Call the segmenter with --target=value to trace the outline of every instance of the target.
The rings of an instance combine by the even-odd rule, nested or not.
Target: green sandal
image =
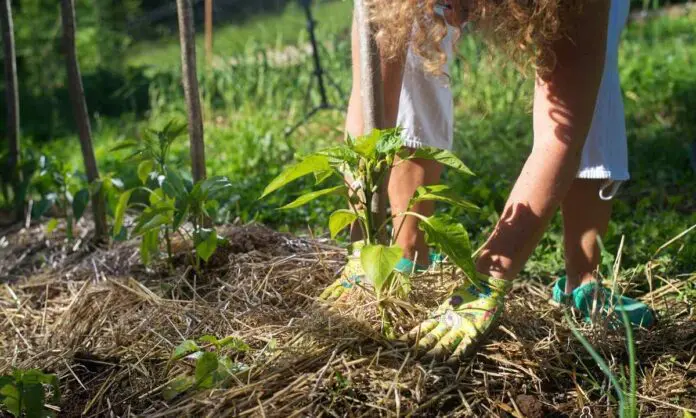
[[[581,312],[586,322],[591,322],[595,319],[600,318],[607,321],[608,325],[611,329],[621,329],[623,325],[623,317],[622,312],[626,313],[632,326],[648,328],[652,327],[656,322],[654,312],[644,303],[622,295],[612,294],[611,290],[602,286],[597,282],[592,282],[578,287],[569,294],[565,293],[566,283],[566,277],[562,277],[554,284],[552,299],[556,304],[573,307]]]
[[[424,354],[423,358],[441,360],[448,359],[448,363],[455,363],[472,354],[496,326],[503,313],[505,297],[512,287],[512,282],[495,278],[480,276],[476,282],[459,288],[454,291],[448,301],[441,305],[435,312],[432,318],[425,321],[401,338],[405,341],[415,342],[415,349],[419,352]]]

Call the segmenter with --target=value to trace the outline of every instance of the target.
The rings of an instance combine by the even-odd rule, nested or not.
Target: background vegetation
[[[289,196],[281,194],[265,202],[256,201],[264,187],[295,154],[307,153],[342,138],[342,111],[326,112],[288,139],[284,131],[308,110],[303,99],[311,77],[311,62],[284,45],[305,46],[304,19],[297,5],[277,2],[267,8],[272,17],[259,15],[234,20],[217,28],[214,67],[199,71],[206,116],[206,140],[211,174],[229,176],[234,188],[226,219],[257,220],[283,230],[300,231],[310,225],[318,235],[334,202],[312,204],[303,212],[273,210]],[[696,135],[696,122],[691,116],[696,106],[696,74],[692,71],[696,54],[694,27],[696,20],[693,11],[689,16],[633,24],[625,34],[620,60],[630,139],[632,180],[622,189],[607,239],[607,248],[615,249],[622,234],[627,236],[626,262],[630,265],[643,263],[661,244],[696,222],[694,191],[696,182],[689,160],[688,145]],[[124,153],[109,151],[120,142],[141,137],[145,128],[161,127],[173,117],[184,118],[183,94],[179,82],[178,47],[173,36],[144,41],[127,26],[134,18],[151,13],[155,5],[132,0],[119,5],[97,1],[78,1],[78,44],[88,104],[92,113],[97,156],[103,171],[123,180],[127,189],[139,185],[134,166],[123,162]],[[456,148],[459,155],[479,176],[472,180],[452,180],[454,186],[485,209],[475,216],[454,210],[452,214],[465,220],[475,242],[480,242],[493,225],[531,144],[530,104],[531,81],[489,54],[473,36],[468,36],[461,42],[452,82],[456,98]],[[73,171],[80,168],[80,155],[67,100],[64,71],[58,37],[57,7],[42,0],[23,1],[16,12],[17,44],[22,94],[22,133],[33,149],[67,162]],[[349,2],[319,2],[315,9],[325,68],[345,93],[350,88],[348,29]],[[546,276],[562,273],[561,228],[557,220],[528,266],[527,273]],[[691,237],[682,247],[666,254],[665,268],[677,272],[696,271],[696,248]],[[184,140],[172,148],[172,164],[186,164],[188,157]],[[338,106],[345,106],[346,96],[331,88],[330,101]],[[302,182],[286,193],[300,193]]]

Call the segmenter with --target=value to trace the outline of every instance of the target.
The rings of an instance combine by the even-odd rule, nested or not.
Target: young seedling
[[[398,129],[376,130],[369,134],[355,139],[349,138],[345,143],[302,158],[300,162],[288,167],[265,188],[262,198],[304,176],[314,175],[317,187],[332,178],[338,180],[341,184],[305,194],[280,209],[294,209],[322,196],[339,195],[345,198],[348,209],[339,210],[330,215],[329,228],[333,238],[356,221],[362,231],[361,263],[368,280],[372,283],[379,299],[395,290],[411,288],[406,275],[396,274],[394,269],[402,256],[402,249],[394,244],[401,231],[398,224],[393,232],[389,246],[379,243],[379,234],[384,234],[393,219],[402,216],[412,216],[420,219],[420,227],[425,233],[428,244],[445,255],[472,280],[476,277],[469,237],[463,225],[446,215],[436,215],[427,217],[412,211],[414,204],[424,201],[437,201],[450,204],[469,210],[478,210],[476,206],[462,198],[447,186],[441,185],[420,187],[410,201],[407,210],[402,213],[394,213],[384,222],[377,224],[370,206],[373,197],[392,169],[407,160],[418,159],[428,159],[437,161],[463,175],[474,175],[452,152],[433,148],[422,148],[411,152],[405,149],[401,133]]]
[[[160,237],[164,238],[168,263],[172,270],[174,266],[172,243],[172,234],[178,234],[186,241],[192,241],[195,254],[190,253],[194,267],[199,273],[201,261],[208,261],[220,244],[225,240],[219,237],[215,229],[207,226],[206,219],[215,219],[220,206],[219,202],[233,186],[226,177],[213,177],[194,184],[185,180],[178,170],[167,165],[172,144],[186,132],[186,125],[171,120],[163,129],[146,131],[142,141],[127,141],[113,150],[131,149],[132,153],[126,159],[138,162],[137,174],[144,186],[124,192],[120,197],[116,207],[113,233],[117,236],[123,234],[125,214],[129,207],[139,207],[143,209],[138,216],[131,234],[141,237],[140,255],[143,263],[148,265],[160,250]],[[146,203],[131,202],[131,198],[136,189],[147,192],[148,198]],[[185,222],[190,222],[192,226],[191,230],[184,228]]]
[[[194,373],[181,375],[170,381],[163,390],[162,394],[165,400],[169,401],[190,390],[203,389],[210,389],[216,387],[225,387],[232,381],[248,371],[249,367],[243,363],[237,362],[232,358],[249,351],[249,346],[239,338],[231,336],[221,339],[211,335],[207,335],[196,340],[186,340],[173,350],[168,368],[170,367],[172,362],[176,362],[188,359],[193,361],[194,367]]]
[[[84,187],[85,182],[61,161],[54,157],[40,156],[38,164],[39,172],[32,186],[43,196],[33,207],[32,214],[33,218],[39,218],[47,213],[51,208],[56,207],[61,215],[66,217],[66,233],[68,240],[72,241],[74,237],[74,226],[83,216],[90,200],[90,191],[88,187]],[[52,218],[47,225],[47,232],[52,233],[58,226],[57,218]]]

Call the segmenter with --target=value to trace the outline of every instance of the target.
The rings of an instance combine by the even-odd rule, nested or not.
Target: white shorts
[[[611,198],[619,188],[615,185],[629,179],[627,141],[623,100],[620,86],[618,66],[618,56],[620,36],[628,17],[630,3],[626,0],[612,0],[606,64],[598,97],[593,122],[584,149],[580,167],[577,177],[585,179],[606,179],[609,192],[602,198]],[[416,148],[426,146],[431,146],[443,149],[451,149],[453,144],[454,111],[452,92],[448,84],[449,67],[454,57],[453,50],[455,31],[450,27],[450,33],[443,41],[443,50],[448,54],[448,62],[443,68],[444,76],[436,76],[425,73],[420,57],[409,51],[405,68],[397,125],[403,128],[404,142],[409,147]]]

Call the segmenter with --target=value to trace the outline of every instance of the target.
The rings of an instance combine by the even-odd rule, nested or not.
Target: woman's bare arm
[[[519,273],[537,245],[547,226],[576,177],[585,141],[592,123],[596,101],[602,78],[606,52],[610,0],[594,0],[586,2],[582,13],[570,34],[570,38],[557,41],[554,47],[557,63],[553,72],[544,78],[537,77],[534,104],[534,146],[514,187],[496,229],[484,247],[477,262],[478,272],[498,278],[514,279]]]

